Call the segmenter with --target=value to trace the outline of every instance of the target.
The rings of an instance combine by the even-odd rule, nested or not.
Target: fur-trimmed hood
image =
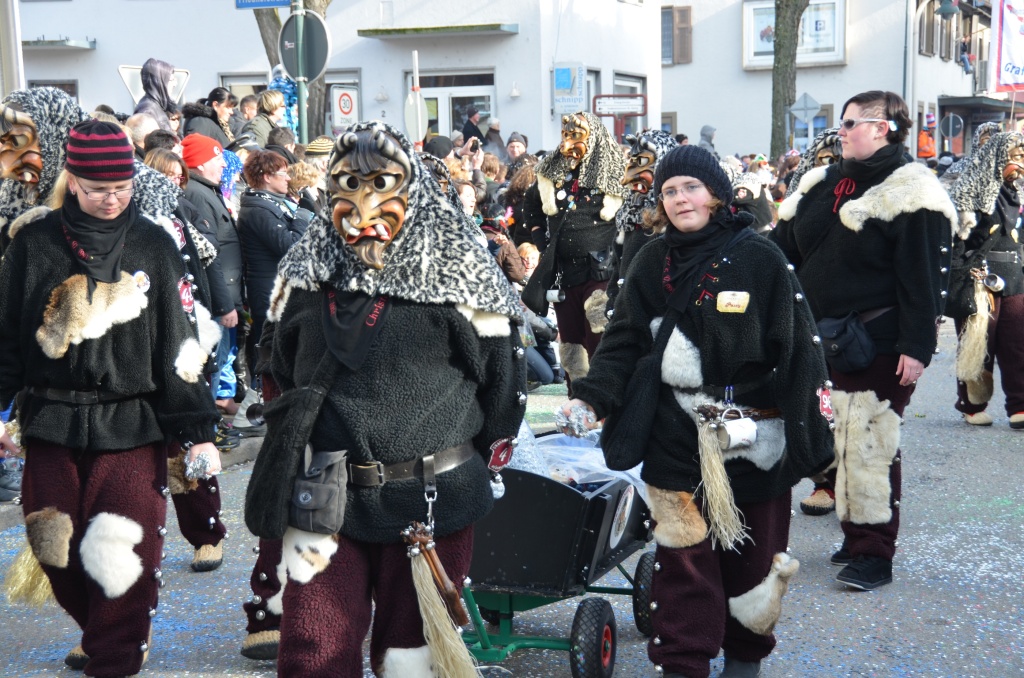
[[[631,192],[617,213],[615,218],[617,230],[621,233],[631,231],[638,226],[642,225],[644,212],[655,207],[657,203],[657,197],[652,190],[645,194]],[[655,153],[655,163],[650,169],[652,173],[656,171],[657,166],[668,151],[678,145],[673,136],[661,130],[649,129],[643,131],[633,139],[630,155],[636,155],[645,150],[649,150]]]
[[[596,189],[607,195],[624,199],[629,192],[620,183],[626,167],[622,152],[599,117],[587,112],[574,113],[584,118],[589,122],[590,130],[586,154],[579,165],[579,185],[586,189]],[[554,183],[561,181],[572,171],[572,162],[556,149],[544,157],[537,165],[535,169],[538,178],[542,177]]]
[[[367,266],[343,240],[330,221],[315,218],[304,235],[288,252],[280,263],[271,298],[269,320],[280,320],[292,288],[316,291],[325,282],[341,290],[393,297],[426,304],[461,304],[477,310],[501,314],[511,318],[520,318],[517,295],[489,252],[477,242],[472,231],[465,227],[465,216],[452,206],[406,136],[386,123],[375,121],[359,123],[348,132],[383,131],[398,141],[410,162],[408,205],[403,226],[383,254],[384,267],[380,270]],[[340,138],[330,156],[329,166],[333,166],[344,152]]]
[[[198,117],[208,118],[220,126],[219,118],[216,111],[210,106],[198,101],[196,102],[187,102],[182,108],[182,115],[184,119]]]
[[[828,147],[832,147],[837,158],[842,155],[841,144],[838,134],[838,126],[821,131],[802,155],[787,188],[786,197],[794,193],[802,178],[807,172],[814,168],[818,153]]]
[[[910,213],[923,209],[934,211],[943,215],[949,220],[951,232],[955,233],[957,224],[956,208],[934,174],[924,165],[917,163],[909,163],[895,170],[881,183],[867,190],[860,198],[846,202],[839,210],[840,219],[844,226],[855,232],[862,230],[864,223],[872,217],[890,222],[901,214]],[[838,165],[816,167],[807,172],[799,182],[796,192],[786,198],[778,208],[779,221],[793,219],[796,215],[800,200],[812,188],[826,178],[828,172],[838,172]]]
[[[23,185],[12,179],[0,180],[0,221],[10,222],[29,209],[43,204],[49,196],[60,172],[64,167],[66,156],[65,149],[71,128],[79,122],[88,119],[89,115],[68,94],[56,88],[45,87],[17,90],[9,93],[1,103],[6,106],[15,106],[31,118],[36,127],[43,163],[43,167],[37,187],[38,197],[34,203],[28,203]]]

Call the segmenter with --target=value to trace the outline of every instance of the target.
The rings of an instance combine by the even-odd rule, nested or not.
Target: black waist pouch
[[[877,352],[876,346],[857,312],[853,312],[842,318],[824,318],[817,322],[826,360],[833,369],[843,373],[855,372],[865,369],[873,362]]]
[[[288,520],[289,525],[303,531],[321,534],[337,534],[343,525],[347,496],[347,450],[314,452],[308,443],[305,448],[303,462],[293,487]]]
[[[615,255],[612,247],[604,250],[589,252],[590,275],[590,279],[596,281],[603,281],[610,280],[614,272]]]

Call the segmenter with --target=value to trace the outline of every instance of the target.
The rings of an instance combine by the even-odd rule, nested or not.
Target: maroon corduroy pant
[[[603,334],[593,332],[584,309],[584,304],[595,291],[607,289],[608,281],[595,281],[591,280],[565,290],[566,301],[554,304],[558,325],[560,342],[583,345],[591,359]]]
[[[286,583],[278,665],[278,675],[311,678],[363,678],[362,644],[372,620],[371,665],[377,670],[389,648],[417,648],[426,645],[406,545],[402,543],[379,544],[355,541],[339,535],[338,551],[331,557],[329,566],[304,585],[291,580]],[[460,589],[469,569],[473,545],[473,527],[469,526],[455,533],[435,540],[437,553],[448,576]]]
[[[281,622],[281,616],[273,613],[268,609],[268,601],[279,593],[283,585],[278,576],[278,567],[282,559],[282,540],[259,539],[258,556],[250,580],[250,586],[253,593],[259,600],[258,604],[253,597],[243,605],[247,620],[246,632],[251,633],[279,629]],[[257,612],[264,612],[264,618],[259,620]]]
[[[215,476],[207,480],[199,479],[197,489],[181,494],[171,494],[176,513],[179,527],[184,538],[196,549],[204,545],[216,545],[224,539],[226,528],[220,519],[221,503],[220,486]]]
[[[769,574],[774,556],[787,550],[791,512],[791,491],[766,502],[736,504],[743,514],[751,540],[746,541],[735,551],[712,547],[710,537],[691,547],[679,548],[657,547],[655,554],[657,566],[652,582],[652,600],[658,604],[652,614],[654,635],[648,645],[648,656],[652,662],[663,667],[665,673],[680,673],[690,678],[708,678],[711,662],[722,649],[739,661],[759,661],[770,654],[776,643],[775,635],[759,635],[743,626],[729,614],[728,600],[752,590]]]
[[[22,494],[23,511],[26,515],[51,507],[70,516],[73,527],[68,566],[64,568],[43,565],[57,600],[83,630],[82,647],[90,659],[84,670],[87,676],[124,676],[139,673],[143,659],[142,644],[148,640],[151,622],[150,611],[157,608],[158,583],[154,575],[160,566],[163,538],[158,531],[165,523],[167,503],[162,491],[166,485],[167,449],[161,442],[125,451],[93,452],[72,449],[36,439],[28,439]],[[131,549],[141,560],[142,572],[125,593],[115,598],[108,598],[103,589],[83,568],[80,546],[93,518],[102,513],[111,513],[139,524],[142,528],[142,541]]]

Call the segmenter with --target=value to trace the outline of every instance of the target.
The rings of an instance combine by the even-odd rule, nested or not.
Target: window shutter
[[[684,7],[673,7],[674,28],[675,34],[673,54],[673,61],[677,64],[687,64],[692,62],[692,40],[691,7],[688,6]]]

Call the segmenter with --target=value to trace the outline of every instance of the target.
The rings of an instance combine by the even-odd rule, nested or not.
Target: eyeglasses
[[[840,120],[839,126],[848,131],[852,130],[859,125],[866,122],[892,122],[884,119],[870,118],[853,118],[849,119]]]
[[[665,201],[674,200],[677,196],[681,196],[685,193],[687,196],[691,196],[699,192],[700,190],[705,188],[705,185],[701,183],[692,183],[684,186],[679,189],[671,188],[663,190],[658,196],[660,200]]]
[[[129,188],[113,191],[91,191],[84,188],[80,187],[81,192],[90,200],[98,202],[106,200],[109,196],[113,196],[119,201],[128,199],[133,195],[134,188]]]
[[[291,178],[288,172],[284,170],[280,170],[282,171],[278,171],[271,173],[274,176],[278,176],[287,178]]]
[[[175,175],[166,175],[170,180],[176,184],[180,185],[184,177],[182,174],[177,174]]]

